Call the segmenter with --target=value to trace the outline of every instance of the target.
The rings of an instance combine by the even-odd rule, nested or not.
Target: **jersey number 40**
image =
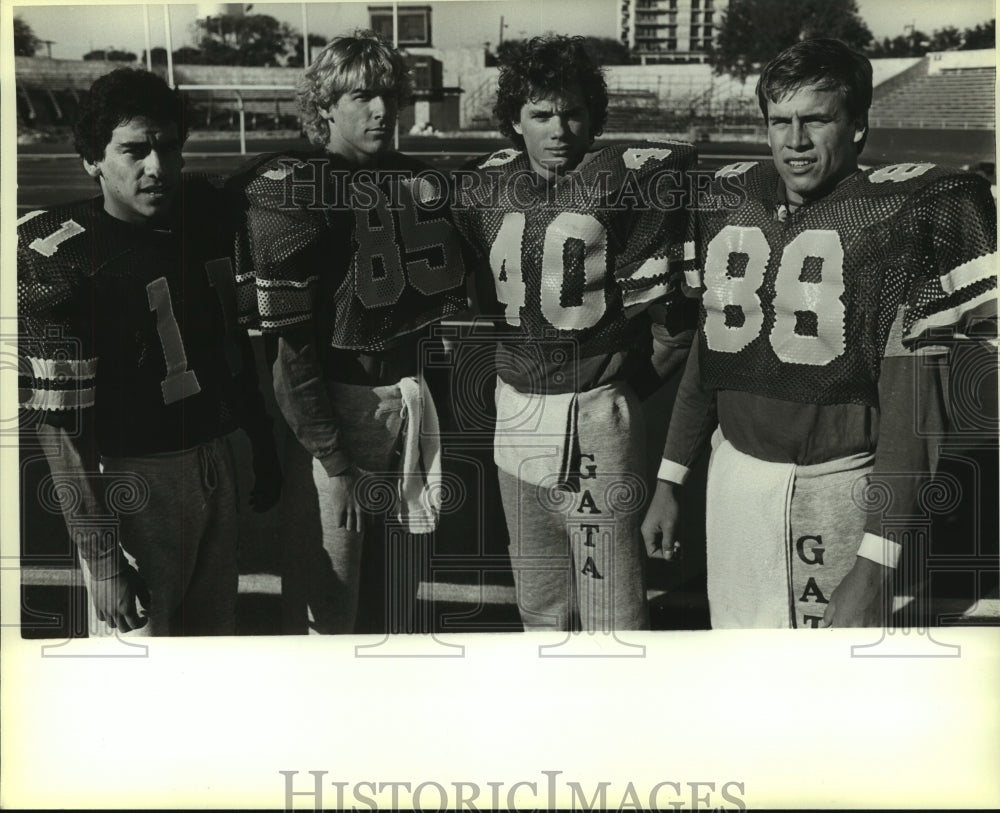
[[[606,312],[604,283],[608,270],[606,229],[595,217],[584,213],[564,212],[556,216],[545,230],[540,270],[540,310],[545,320],[558,330],[583,330],[596,324]],[[507,212],[491,248],[489,260],[494,279],[497,298],[505,307],[505,317],[508,324],[520,325],[521,309],[526,306],[526,288],[523,274],[522,245],[526,222],[525,215],[519,212]],[[565,297],[568,276],[582,264],[583,284],[578,303],[566,304]],[[571,251],[582,263],[567,263],[566,258]]]

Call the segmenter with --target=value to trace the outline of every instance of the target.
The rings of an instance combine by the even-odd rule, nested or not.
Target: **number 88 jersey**
[[[181,214],[169,232],[133,225],[113,218],[104,211],[102,198],[26,214],[18,221],[18,303],[20,322],[19,354],[21,358],[20,402],[22,409],[56,425],[74,427],[85,409],[95,408],[97,440],[103,455],[134,456],[185,449],[236,429],[245,408],[235,391],[234,377],[248,374],[244,352],[237,337],[230,232],[220,218],[222,194],[204,178],[184,176],[174,209]]]
[[[703,382],[708,387],[747,391],[778,399],[815,404],[854,403],[877,407],[877,384],[881,360],[888,353],[934,335],[961,335],[972,317],[995,315],[996,208],[987,183],[977,176],[949,171],[930,164],[901,164],[858,172],[824,197],[781,219],[777,171],[768,164],[740,164],[720,170],[717,176],[730,192],[740,179],[747,201],[727,210],[725,194],[716,195],[717,209],[703,214],[700,251],[703,265],[700,353]]]

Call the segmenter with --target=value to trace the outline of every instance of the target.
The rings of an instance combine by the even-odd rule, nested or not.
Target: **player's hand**
[[[661,558],[669,561],[680,555],[680,545],[674,537],[679,508],[673,484],[661,480],[657,482],[656,490],[641,526],[641,531],[648,555],[652,558]]]
[[[249,504],[254,511],[259,513],[267,511],[277,503],[280,497],[283,483],[280,462],[272,434],[268,433],[266,436],[252,441],[253,457],[254,483],[249,496]]]
[[[362,531],[362,513],[355,496],[356,478],[355,473],[347,473],[330,477],[332,509],[338,527],[358,532]]]
[[[106,623],[113,629],[125,632],[141,628],[147,623],[146,613],[137,606],[137,599],[146,609],[151,604],[148,589],[136,570],[126,563],[117,575],[108,579],[91,581],[91,592],[98,619]]]
[[[886,622],[886,611],[885,607],[886,591],[891,589],[890,584],[892,573],[891,569],[863,557],[857,557],[854,565],[831,595],[820,627],[875,627],[884,626]]]

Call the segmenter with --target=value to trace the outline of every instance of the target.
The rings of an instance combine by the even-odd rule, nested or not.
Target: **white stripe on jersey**
[[[636,281],[644,279],[651,279],[661,275],[667,273],[669,266],[669,259],[665,256],[663,257],[652,257],[645,260],[635,273],[628,277],[628,281]]]
[[[956,324],[960,321],[963,314],[974,309],[985,302],[994,301],[997,295],[996,291],[991,289],[984,292],[970,301],[962,303],[951,308],[931,315],[920,320],[913,325],[908,334],[907,338],[916,338],[926,331],[938,327],[949,327]]]
[[[95,391],[93,387],[79,389],[61,390],[20,390],[21,407],[25,409],[51,411],[62,411],[72,409],[93,407],[95,403]],[[30,396],[25,395],[30,392]]]
[[[54,381],[63,380],[80,380],[93,379],[96,374],[98,358],[79,360],[66,359],[57,360],[26,356],[32,368],[32,374],[35,379]]]
[[[269,280],[257,278],[256,282],[258,287],[265,288],[290,287],[299,288],[305,288],[319,280],[318,275],[312,275],[303,281],[289,280]]]
[[[952,294],[962,288],[986,278],[990,278],[996,276],[996,269],[997,253],[993,252],[979,257],[963,264],[954,269],[940,278],[942,290],[947,294]]]
[[[44,213],[44,210],[33,210],[35,211],[30,211],[18,219],[17,220],[15,225],[19,226],[27,222],[35,217],[40,215]]]

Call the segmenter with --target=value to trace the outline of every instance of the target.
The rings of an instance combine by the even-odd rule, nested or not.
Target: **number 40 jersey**
[[[716,195],[717,210],[702,214],[701,230],[704,283],[699,352],[704,387],[734,390],[805,404],[853,403],[877,408],[880,364],[887,353],[897,355],[921,340],[962,335],[977,318],[996,318],[996,209],[988,184],[980,176],[948,170],[926,163],[894,165],[857,172],[824,197],[782,218],[776,170],[771,162],[735,164],[716,174],[731,192],[736,181],[746,191],[746,199],[727,209],[726,194]]]
[[[99,448],[105,456],[136,456],[180,450],[216,438],[243,425],[253,409],[262,409],[246,335],[236,330],[231,231],[219,219],[225,212],[220,191],[205,178],[184,176],[174,207],[179,219],[166,231],[126,223],[105,213],[102,197],[24,215],[18,223],[18,304],[21,326],[19,348],[22,364],[19,386],[21,408],[54,425],[77,427],[84,410],[94,407]]]
[[[500,337],[497,361],[501,377],[521,391],[546,392],[580,391],[617,376],[628,377],[639,346],[650,334],[649,308],[657,308],[656,320],[672,335],[684,335],[685,346],[695,322],[696,307],[683,291],[684,272],[694,268],[694,242],[685,194],[696,156],[693,146],[680,142],[643,142],[608,146],[588,154],[578,167],[549,184],[533,171],[525,152],[508,148],[472,161],[456,174],[455,222],[479,258],[480,311],[498,320]]]

